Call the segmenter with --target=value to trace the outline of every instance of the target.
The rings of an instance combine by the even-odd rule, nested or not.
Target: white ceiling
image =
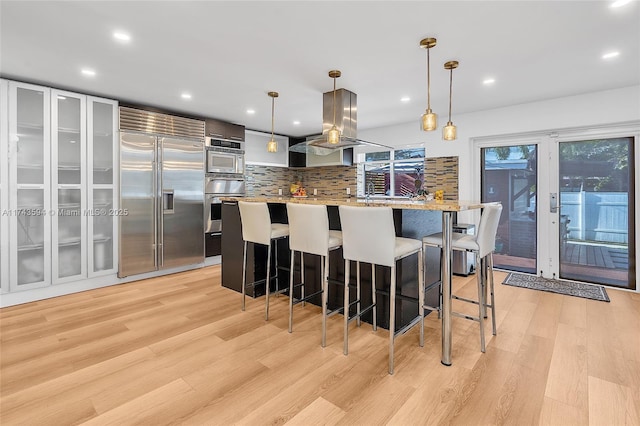
[[[432,107],[445,122],[448,105],[448,72],[442,68],[445,61],[455,59],[461,64],[453,73],[453,119],[457,114],[640,84],[640,6],[637,2],[613,9],[610,1],[281,1],[0,1],[0,72],[2,76],[161,108],[194,115],[212,117],[244,124],[250,129],[271,130],[271,101],[266,92],[280,91],[276,104],[276,133],[298,136],[322,131],[322,93],[333,89],[327,71],[338,68],[343,73],[337,84],[358,94],[358,129],[418,120],[426,106],[426,53],[419,46],[420,39],[431,36],[439,40],[431,51]],[[117,29],[132,35],[129,44],[117,43],[111,35]],[[96,70],[96,76],[88,79],[79,72],[84,66]],[[621,53],[607,62],[600,57],[613,49]],[[495,77],[495,85],[484,86],[483,79]],[[183,92],[192,94],[192,100],[180,99]],[[406,104],[399,100],[405,95],[412,99]],[[247,116],[248,107],[257,112]]]

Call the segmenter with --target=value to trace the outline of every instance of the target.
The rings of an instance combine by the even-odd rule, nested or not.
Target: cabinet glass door
[[[16,184],[45,184],[45,142],[48,131],[45,121],[48,114],[48,100],[45,100],[45,89],[35,90],[28,88],[16,87],[16,131],[15,135],[17,172]]]
[[[116,138],[117,126],[117,102],[106,99],[91,97],[87,97],[87,135],[88,182],[87,189],[89,214],[88,215],[88,273],[89,277],[114,273],[117,268],[117,229],[118,213],[117,186],[118,142]]]
[[[10,291],[25,290],[49,285],[51,274],[51,234],[50,186],[51,181],[50,168],[51,143],[50,120],[50,89],[38,86],[14,82],[9,82],[8,123],[9,130],[8,141],[8,162],[9,166],[8,181],[12,184],[8,194],[9,202],[9,282]]]
[[[47,211],[44,209],[45,197],[43,189],[17,189],[17,201],[16,218],[17,226],[15,230],[17,239],[16,249],[17,253],[17,283],[18,289],[22,286],[47,281],[48,258],[45,254],[47,248],[45,244],[46,240],[45,236],[48,231],[46,224]]]
[[[53,278],[55,283],[64,282],[86,277],[86,218],[84,214],[86,206],[85,195],[86,187],[86,96],[52,89],[52,164],[54,168],[52,176],[52,207],[54,211],[52,218],[53,264]]]
[[[114,184],[114,166],[113,162],[114,144],[114,118],[115,110],[113,104],[96,101],[92,101],[92,126],[90,138],[92,138],[93,184]]]
[[[82,118],[80,98],[57,94],[55,101],[58,107],[53,109],[57,114],[57,122],[53,122],[57,127],[57,166],[58,184],[81,184],[82,147],[81,122]]]
[[[92,221],[92,231],[93,241],[93,268],[92,272],[98,272],[114,269],[114,220],[115,218],[113,206],[113,202],[114,198],[112,189],[94,189],[93,194]]]
[[[8,291],[9,277],[9,264],[8,255],[9,251],[8,220],[9,209],[8,196],[8,159],[7,155],[8,149],[8,81],[0,79],[0,292],[4,293]]]

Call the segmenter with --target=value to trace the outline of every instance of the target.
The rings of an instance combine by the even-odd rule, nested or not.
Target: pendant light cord
[[[271,134],[272,138],[270,139],[274,140],[274,113],[275,97],[272,97],[272,116],[271,118],[272,130]]]
[[[428,104],[427,109],[430,110],[430,63],[430,59],[429,54],[430,48],[427,48],[427,94]]]
[[[451,122],[451,113],[452,95],[452,75],[453,69],[450,69],[450,91],[449,110],[449,120],[447,121]]]
[[[333,125],[335,128],[336,118],[336,78],[334,75],[333,80]]]

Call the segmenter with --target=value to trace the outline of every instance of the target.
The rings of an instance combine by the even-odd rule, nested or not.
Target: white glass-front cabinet
[[[88,250],[88,273],[90,277],[95,276],[115,273],[117,269],[116,261],[118,247],[116,243],[118,218],[117,199],[118,177],[118,151],[114,142],[117,134],[117,102],[109,100],[91,97],[87,97],[87,104],[88,118],[87,122],[88,146],[87,154],[88,174],[88,228],[89,239]]]
[[[55,90],[51,90],[52,108],[51,113],[52,121],[51,159],[53,171],[51,176],[52,200],[52,275],[54,284],[76,280],[87,276],[86,267],[87,220],[85,215],[86,205],[86,96]]]
[[[8,81],[0,78],[0,294],[9,291],[9,261],[8,257],[9,251],[9,235],[8,230],[9,212],[8,189]]]
[[[0,161],[0,199],[2,206],[0,241],[2,291],[19,291],[85,279],[89,277],[113,273],[117,270],[117,172],[118,168],[117,131],[117,102],[23,83],[3,81],[0,109],[2,145]]]
[[[9,130],[9,234],[10,240],[9,257],[10,291],[17,291],[45,286],[51,283],[51,254],[50,157],[50,90],[42,87],[10,81],[8,110]]]

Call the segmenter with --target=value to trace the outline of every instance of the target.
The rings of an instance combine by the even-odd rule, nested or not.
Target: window
[[[359,185],[358,195],[364,196],[368,193],[373,196],[384,196],[409,197],[415,194],[419,194],[423,191],[425,148],[411,148],[391,151],[370,152],[364,155],[364,161],[358,168],[359,177],[358,181]]]

